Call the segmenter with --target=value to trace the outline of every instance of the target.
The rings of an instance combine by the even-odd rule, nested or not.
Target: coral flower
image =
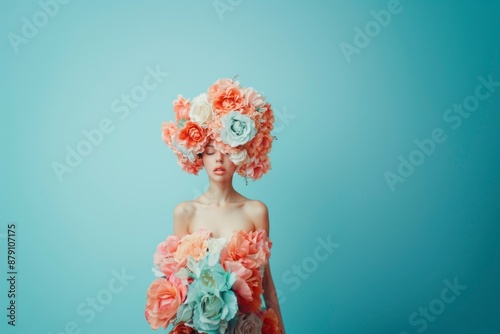
[[[177,120],[179,120],[184,119],[189,120],[190,101],[186,99],[180,95],[178,95],[176,100],[173,101],[173,107],[176,119]]]
[[[214,95],[212,102],[212,107],[218,114],[223,115],[230,111],[239,110],[245,105],[245,99],[242,95],[238,87],[230,87],[225,90],[219,92]]]
[[[269,309],[265,311],[264,311],[261,317],[263,324],[261,331],[262,334],[279,334],[280,332],[280,328],[278,318],[276,314],[273,309]]]
[[[178,136],[179,142],[183,144],[187,149],[191,150],[195,153],[202,153],[207,142],[207,137],[205,131],[199,124],[195,122],[187,121],[184,126],[180,131]]]
[[[186,295],[186,288],[179,290],[178,285],[164,278],[158,278],[152,282],[147,292],[147,299],[145,316],[153,329],[157,329],[160,327],[166,328],[171,320],[176,316],[177,309],[182,303]]]
[[[187,234],[182,237],[180,241],[176,251],[173,255],[176,261],[180,263],[185,263],[189,255],[196,261],[198,261],[205,257],[207,251],[208,243],[207,241],[210,235],[210,231],[205,229],[201,229],[196,232],[191,234]]]

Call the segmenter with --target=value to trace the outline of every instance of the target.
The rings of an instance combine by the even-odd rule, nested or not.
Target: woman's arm
[[[269,262],[265,266],[263,280],[262,285],[265,293],[263,293],[266,306],[267,309],[272,308],[275,312],[278,318],[282,334],[286,334],[285,330],[278,299],[273,279],[271,273]],[[254,201],[251,209],[252,213],[253,221],[256,229],[260,228],[264,229],[269,237],[269,216],[267,206],[263,203],[259,201]]]
[[[269,263],[265,266],[263,282],[264,297],[266,308],[272,308],[275,312],[278,318],[282,334],[286,334],[285,329],[278,300],[276,291],[271,272]]]

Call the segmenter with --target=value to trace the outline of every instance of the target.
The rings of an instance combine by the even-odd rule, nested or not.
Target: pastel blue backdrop
[[[500,70],[499,66],[500,8],[499,1],[285,1],[243,0],[199,1],[83,1],[27,0],[2,2],[0,13],[1,51],[1,187],[0,264],[2,269],[0,333],[153,333],[144,317],[145,293],[154,276],[151,270],[154,247],[172,232],[172,210],[177,203],[194,198],[207,188],[206,173],[194,176],[181,172],[172,153],[161,140],[160,123],[173,118],[171,102],[180,93],[189,98],[198,95],[218,78],[239,75],[240,84],[262,90],[277,114],[271,172],[247,186],[235,175],[235,187],[245,196],[263,201],[269,207],[273,245],[271,265],[288,333],[499,333],[500,290],[499,207],[499,142]],[[7,224],[16,223],[17,265],[16,327],[7,325]],[[72,149],[88,155],[68,158],[73,168],[65,160]],[[133,94],[137,98],[127,106],[122,97]],[[96,144],[85,144],[87,130]],[[93,129],[103,132],[102,139]]]

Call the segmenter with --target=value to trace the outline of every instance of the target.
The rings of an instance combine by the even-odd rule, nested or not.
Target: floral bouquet
[[[153,271],[157,277],[148,288],[145,315],[146,319],[153,329],[166,328],[172,323],[171,334],[202,333],[258,333],[275,334],[280,333],[277,316],[273,310],[261,308],[262,281],[264,268],[270,256],[271,242],[263,229],[252,232],[237,231],[228,242],[223,238],[213,238],[209,230],[201,229],[194,233],[185,235],[181,238],[171,234],[158,245],[154,257]]]
[[[275,119],[271,106],[260,93],[250,87],[246,88],[233,79],[218,79],[207,91],[190,100],[180,95],[172,102],[176,121],[162,122],[161,128],[163,141],[173,150],[183,171],[196,175],[203,167],[201,156],[207,143],[210,139],[214,139],[214,148],[228,155],[229,159],[237,166],[236,172],[243,177],[255,180],[260,179],[271,167],[269,156],[273,140],[277,138],[271,135]]]

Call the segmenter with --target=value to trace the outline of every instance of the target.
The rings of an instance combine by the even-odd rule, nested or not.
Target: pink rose
[[[246,101],[246,104],[252,107],[252,111],[256,110],[260,112],[262,112],[266,111],[266,106],[265,97],[263,96],[258,92],[252,88],[246,88],[242,90]]]
[[[169,235],[165,241],[159,243],[156,249],[156,251],[154,255],[154,265],[158,264],[162,260],[166,257],[171,256],[173,252],[175,252],[177,248],[180,238],[175,235]]]
[[[252,298],[252,291],[249,286],[247,282],[251,278],[253,273],[252,270],[247,268],[240,263],[242,262],[232,261],[226,261],[223,263],[223,267],[225,270],[235,274],[237,278],[231,289],[240,297],[251,302]]]
[[[170,121],[171,122],[163,122],[161,126],[162,136],[162,140],[167,144],[173,149],[174,149],[174,152],[177,152],[172,145],[172,139],[173,135],[177,132],[177,129],[176,124]]]
[[[259,267],[267,262],[270,256],[270,250],[272,246],[272,243],[268,237],[266,231],[263,229],[258,229],[258,230],[251,232],[247,234],[252,246],[251,250],[252,254],[252,258],[255,262],[256,267]]]
[[[249,178],[255,180],[259,179],[271,169],[270,158],[266,155],[259,155],[257,156],[253,156],[247,164],[241,165],[237,171],[239,175],[245,176],[245,175]]]
[[[182,170],[186,172],[194,175],[198,175],[199,171],[204,168],[203,162],[201,158],[196,157],[194,161],[191,161],[181,153],[177,154],[178,163],[182,168]]]
[[[175,114],[176,120],[179,120],[184,119],[189,120],[190,101],[186,99],[180,95],[178,95],[176,100],[173,101],[173,107]]]
[[[158,267],[161,272],[168,278],[169,278],[176,273],[183,267],[183,263],[179,263],[172,257],[167,257],[163,259],[158,263]]]
[[[147,292],[147,299],[145,315],[152,328],[156,330],[160,327],[167,328],[169,323],[176,315],[177,309],[183,302],[187,293],[186,289],[179,289],[177,284],[170,281],[164,278],[158,278],[152,282]]]

